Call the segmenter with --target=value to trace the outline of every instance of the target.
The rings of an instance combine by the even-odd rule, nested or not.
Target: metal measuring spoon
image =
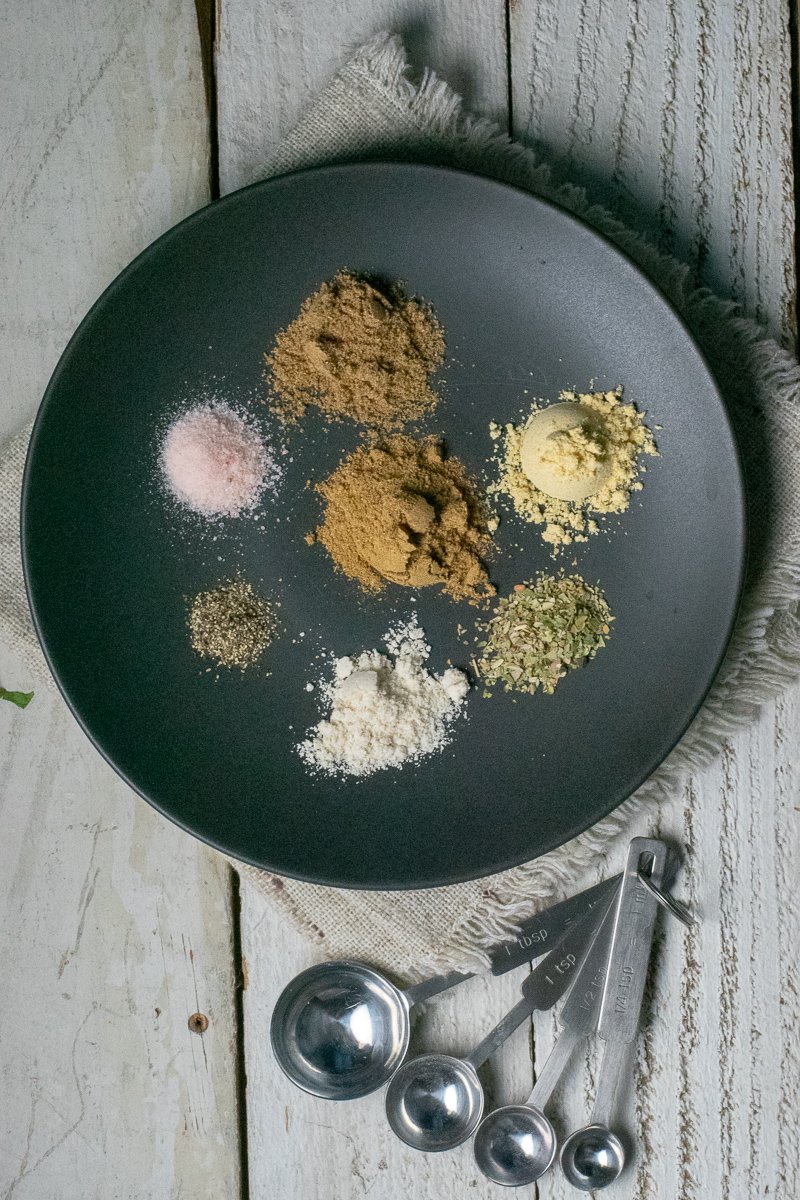
[[[566,1180],[581,1191],[592,1191],[606,1187],[617,1179],[626,1164],[623,1143],[610,1127],[618,1084],[627,1059],[628,1049],[637,1032],[658,903],[648,888],[642,884],[639,873],[642,868],[657,888],[663,887],[667,858],[667,847],[657,839],[635,838],[631,843],[614,916],[614,929],[607,976],[601,1001],[598,1034],[606,1042],[590,1124],[570,1135],[561,1148],[560,1161]]]
[[[297,1087],[318,1097],[334,1100],[351,1100],[373,1092],[390,1078],[406,1056],[410,1034],[409,1009],[472,976],[457,972],[432,978],[402,990],[372,968],[358,962],[338,961],[319,964],[302,972],[289,983],[279,997],[272,1015],[270,1034],[273,1052],[282,1070]],[[618,885],[619,875],[554,905],[523,924],[517,937],[497,946],[490,954],[492,974],[499,975],[539,956],[578,919],[609,898]]]
[[[544,1110],[576,1046],[596,1029],[614,925],[614,909],[611,905],[564,1004],[560,1017],[563,1029],[544,1065],[529,1097],[524,1104],[510,1104],[496,1109],[484,1118],[475,1133],[474,1154],[477,1166],[490,1180],[503,1186],[516,1187],[533,1183],[548,1171],[555,1157],[557,1144],[555,1131]]]
[[[572,981],[596,935],[600,923],[610,902],[608,897],[606,902],[570,927],[542,962],[525,980],[522,986],[523,997],[467,1057],[463,1059],[444,1054],[426,1054],[403,1064],[392,1078],[386,1093],[386,1114],[393,1132],[412,1148],[430,1152],[452,1149],[467,1139],[480,1122],[485,1095],[476,1071],[533,1011],[549,1009],[560,999]]]

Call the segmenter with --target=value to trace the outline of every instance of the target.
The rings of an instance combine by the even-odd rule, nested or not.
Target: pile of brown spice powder
[[[317,405],[332,419],[348,418],[381,431],[397,429],[430,413],[437,399],[428,378],[443,363],[445,344],[443,331],[431,309],[420,300],[408,297],[398,286],[386,291],[344,270],[305,300],[296,319],[276,337],[274,348],[266,357],[267,375],[276,414],[288,421],[299,419],[309,404]]]
[[[212,589],[198,594],[191,604],[188,620],[192,647],[198,654],[213,661],[217,666],[245,668],[255,663],[269,644],[277,631],[277,621],[271,606],[255,593],[251,585],[244,580],[226,581]]]
[[[381,590],[387,581],[414,588],[437,585],[454,598],[475,601],[495,593],[481,559],[490,546],[490,522],[461,461],[445,457],[442,445],[434,437],[420,440],[397,434],[374,446],[362,446],[346,459],[328,480],[316,486],[326,502],[324,520],[309,541],[318,540],[326,547],[339,569],[370,591]]]

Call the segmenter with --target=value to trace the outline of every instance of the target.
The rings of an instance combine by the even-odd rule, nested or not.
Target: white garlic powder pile
[[[470,685],[463,671],[451,668],[436,676],[424,667],[431,650],[414,615],[407,623],[392,628],[383,639],[389,655],[374,650],[336,660],[333,680],[320,683],[322,695],[331,708],[328,717],[319,722],[297,749],[307,764],[329,774],[365,776],[389,767],[400,767],[406,762],[415,761],[444,747],[450,741],[452,721],[463,707]]]

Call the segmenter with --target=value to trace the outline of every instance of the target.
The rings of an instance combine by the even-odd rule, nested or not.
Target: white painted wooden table
[[[203,35],[216,34],[215,72],[205,78],[196,7],[188,0],[132,5],[119,0],[8,0],[0,12],[0,322],[0,434],[14,431],[33,411],[67,337],[99,290],[154,236],[210,198],[258,177],[260,164],[347,49],[384,26],[404,32],[416,63],[434,65],[475,105],[550,155],[560,169],[692,263],[699,279],[737,299],[789,345],[795,341],[795,200],[791,162],[790,7],[784,0],[509,0],[293,0],[216,0],[197,0]],[[280,985],[314,955],[216,856],[156,816],[120,783],[82,736],[60,700],[42,688],[24,714],[3,704],[0,721],[0,1195],[20,1200],[249,1196],[301,1200],[487,1197],[500,1194],[473,1170],[468,1149],[437,1157],[418,1156],[389,1139],[376,1098],[340,1108],[301,1096],[278,1076],[266,1048],[266,1021]],[[636,1098],[626,1116],[642,1152],[611,1195],[666,1200],[800,1196],[800,1002],[798,905],[785,893],[798,882],[800,688],[765,708],[751,730],[724,744],[718,765],[688,786],[669,830],[688,844],[693,859],[685,886],[706,920],[691,937],[671,928],[659,947],[647,1031],[638,1049]],[[421,1026],[420,1044],[463,1049],[510,1004],[520,973],[499,983],[474,982],[431,1007]],[[554,1035],[551,1018],[537,1019],[507,1045],[492,1066],[489,1086],[498,1101],[524,1098]],[[558,1097],[562,1125],[579,1124],[587,1110],[596,1064],[593,1050]],[[20,664],[2,650],[0,682],[13,688],[30,684]],[[568,1191],[555,1173],[525,1194],[562,1198]],[[197,1011],[210,1020],[202,1036],[188,1027]]]

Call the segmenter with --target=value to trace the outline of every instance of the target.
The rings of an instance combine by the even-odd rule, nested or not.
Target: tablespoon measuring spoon
[[[608,1186],[618,1178],[626,1164],[623,1143],[610,1127],[618,1085],[628,1056],[628,1048],[637,1033],[658,902],[640,880],[639,872],[643,867],[657,887],[663,887],[668,849],[657,839],[635,838],[631,843],[614,916],[614,927],[606,981],[603,988],[597,1032],[605,1044],[590,1124],[571,1134],[562,1146],[560,1160],[566,1180],[581,1191],[594,1191]]]
[[[465,1141],[478,1125],[483,1111],[484,1094],[477,1070],[534,1010],[547,1010],[558,1001],[570,985],[596,935],[600,923],[611,900],[607,898],[606,905],[601,905],[567,930],[555,946],[522,985],[523,997],[464,1059],[442,1054],[427,1054],[404,1063],[393,1076],[386,1093],[386,1114],[393,1132],[411,1148],[429,1152],[449,1150]]]
[[[611,905],[564,1004],[559,1018],[563,1029],[544,1065],[529,1097],[524,1104],[510,1104],[497,1108],[484,1118],[475,1133],[474,1152],[476,1164],[486,1177],[502,1186],[517,1187],[533,1183],[548,1171],[555,1157],[557,1145],[555,1130],[543,1110],[548,1103],[575,1048],[584,1038],[596,1030],[614,923],[614,909]]]
[[[355,961],[335,961],[312,966],[290,981],[278,999],[273,1012],[270,1032],[272,1049],[279,1066],[296,1086],[320,1098],[349,1101],[379,1089],[401,1064],[407,1052],[410,1034],[410,1008],[472,977],[459,972],[435,977],[401,990],[376,970]],[[599,902],[606,905],[619,884],[619,875],[550,907],[523,924],[517,937],[497,946],[490,954],[492,974],[499,975],[543,954],[577,919],[592,911]]]

